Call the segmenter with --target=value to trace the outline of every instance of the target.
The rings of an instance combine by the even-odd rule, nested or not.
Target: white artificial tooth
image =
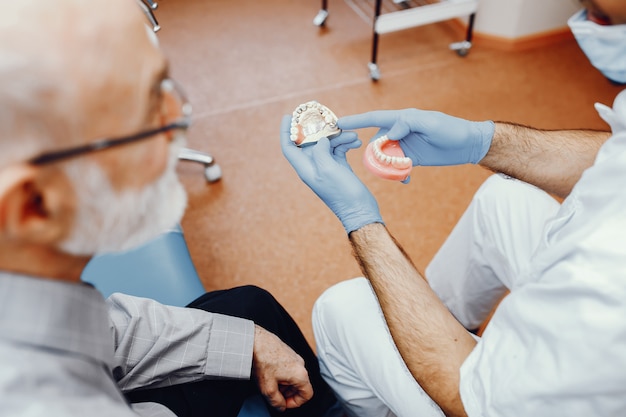
[[[297,135],[293,134],[292,135],[291,133],[290,138],[292,142],[296,142],[297,140]]]
[[[393,166],[399,169],[404,169],[409,168],[412,166],[412,162],[409,158],[403,157],[399,157],[395,163],[394,162]]]
[[[333,120],[332,116],[328,115],[326,115],[325,118],[325,122],[329,124],[331,124]]]
[[[294,126],[295,127],[291,127],[290,133],[293,134],[297,134],[298,132],[298,128]]]

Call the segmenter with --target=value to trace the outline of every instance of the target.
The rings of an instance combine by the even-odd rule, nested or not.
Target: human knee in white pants
[[[524,269],[539,240],[540,233],[546,221],[557,212],[560,204],[546,193],[529,184],[500,175],[494,175],[489,178],[478,191],[462,218],[426,270],[426,275],[432,287],[459,321],[469,329],[478,327],[507,290],[514,288],[516,275]],[[363,277],[339,283],[328,289],[316,302],[313,312],[313,325],[322,375],[336,393],[351,416],[377,417],[384,416],[444,416],[442,412],[416,382],[406,367],[393,342],[379,305],[368,281]]]
[[[476,193],[469,206],[449,236],[426,269],[426,277],[433,289],[456,318],[468,329],[478,328],[488,316],[492,309],[507,291],[515,287],[516,277],[528,266],[528,261],[537,247],[545,222],[555,215],[560,204],[547,193],[529,184],[500,174],[490,176]]]
[[[384,417],[389,416],[412,417],[440,417],[444,415],[441,410],[416,382],[403,361],[391,337],[378,302],[368,281],[364,278],[356,278],[335,285],[324,292],[316,302],[313,311],[313,325],[322,375],[338,396],[348,414],[354,417]]]

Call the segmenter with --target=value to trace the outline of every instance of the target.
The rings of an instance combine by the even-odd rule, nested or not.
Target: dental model
[[[337,126],[337,117],[330,109],[316,101],[310,101],[299,106],[293,111],[290,132],[290,140],[300,147],[318,142],[323,137],[331,139],[339,135],[342,131]],[[385,135],[369,143],[365,151],[363,161],[366,168],[374,174],[385,179],[403,181],[408,178],[412,168],[412,160],[405,156],[398,142],[390,139]]]
[[[374,174],[382,178],[392,180],[403,181],[408,178],[412,168],[412,160],[405,155],[398,142],[399,141],[391,140],[385,135],[384,135],[369,143],[365,151],[363,161],[366,168]]]
[[[329,109],[325,106],[315,101],[311,101],[300,105],[293,111],[290,133],[290,139],[298,146],[315,143],[324,137],[331,139],[339,135],[342,131],[337,126],[337,116]]]

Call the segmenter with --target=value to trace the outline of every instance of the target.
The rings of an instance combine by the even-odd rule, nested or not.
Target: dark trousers
[[[233,289],[209,292],[192,302],[187,307],[200,309],[210,312],[245,318],[275,334],[303,358],[314,390],[314,397],[301,407],[280,412],[268,405],[271,416],[281,416],[322,417],[331,407],[336,406],[336,398],[330,388],[323,380],[320,374],[317,358],[297,325],[288,313],[274,298],[269,292],[254,286],[244,286]],[[207,380],[161,388],[134,391],[126,395],[130,402],[156,402],[165,405],[179,417],[196,416],[236,417],[245,399],[251,395],[260,393],[254,378],[250,380]]]

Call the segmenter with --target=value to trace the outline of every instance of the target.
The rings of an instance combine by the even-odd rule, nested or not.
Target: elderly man
[[[174,172],[179,146],[189,122],[190,108],[176,83],[169,78],[167,62],[147,28],[143,16],[134,0],[112,0],[96,12],[85,0],[0,0],[0,257],[0,416],[133,416],[211,415],[235,416],[247,394],[260,391],[272,406],[272,415],[286,409],[288,415],[330,415],[337,400],[319,374],[317,360],[293,320],[269,294],[253,286],[206,294],[186,308],[167,307],[146,299],[115,295],[105,302],[96,290],[80,281],[81,272],[94,253],[118,250],[142,243],[179,221],[186,205],[185,194]],[[168,407],[151,402],[128,403],[156,399]],[[228,314],[235,310],[243,319]]]
[[[337,124],[344,132],[330,141],[323,137],[317,144],[299,149],[290,139],[291,117],[284,117],[281,132],[282,151],[304,182],[327,204],[344,226],[365,277],[342,282],[328,289],[317,301],[313,313],[313,324],[323,375],[334,388],[351,416],[510,416],[626,416],[626,332],[626,253],[623,236],[626,224],[626,90],[617,97],[612,108],[598,104],[597,109],[613,132],[573,130],[545,131],[508,123],[472,122],[437,112],[413,109],[372,112],[340,118]],[[350,129],[377,127],[400,147],[414,165],[451,165],[474,163],[498,173],[487,180],[422,276],[385,227],[375,199],[350,169],[344,154],[361,143]],[[626,2],[615,0],[595,0],[593,9],[617,25],[626,23]],[[481,339],[471,333],[497,304],[497,308]],[[626,38],[617,37],[605,45],[613,54],[625,44]],[[395,160],[382,156],[378,162],[391,170]],[[563,198],[562,205],[552,195]]]

